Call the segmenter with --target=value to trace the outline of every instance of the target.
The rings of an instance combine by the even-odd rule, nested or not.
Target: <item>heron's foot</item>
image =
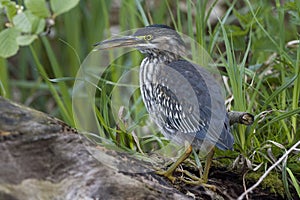
[[[179,172],[183,174],[179,179],[181,181],[187,184],[192,185],[200,185],[211,190],[216,191],[216,186],[209,184],[207,184],[207,178],[202,178],[198,177],[195,175],[186,170],[178,169],[176,169],[176,172]]]
[[[173,171],[158,169],[156,169],[155,173],[161,176],[163,176],[170,180],[172,183],[175,183],[176,179],[175,175],[174,177],[173,175]]]
[[[208,184],[207,185],[207,180],[206,180],[203,178],[198,177],[186,170],[178,169],[174,170],[177,172],[182,173],[182,176],[178,177],[177,177],[173,175],[173,171],[158,169],[156,169],[155,173],[161,176],[163,176],[165,177],[173,183],[177,180],[186,184],[198,186],[196,185],[200,185],[211,190],[216,191],[216,186]]]

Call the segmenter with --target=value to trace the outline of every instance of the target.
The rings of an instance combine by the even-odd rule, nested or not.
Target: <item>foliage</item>
[[[40,36],[45,48],[53,70],[56,77],[62,77],[61,71],[58,68],[58,64],[52,50],[49,46],[48,40],[44,37],[44,31],[50,27],[54,22],[56,16],[65,12],[66,12],[78,4],[79,0],[70,1],[66,0],[62,1],[52,0],[50,2],[50,10],[47,6],[47,2],[44,0],[25,0],[23,5],[17,5],[16,2],[9,0],[0,0],[0,8],[6,15],[8,21],[5,24],[6,28],[0,32],[0,57],[7,58],[16,54],[19,49],[19,46],[28,46],[36,39]],[[60,98],[58,93],[53,84],[50,83],[48,75],[37,57],[35,49],[30,46],[31,51],[39,72],[40,73],[60,108],[60,112],[65,120],[72,125],[71,108],[71,101],[68,93],[68,89],[64,83],[60,83],[58,87],[62,90],[63,102]],[[24,12],[24,5],[26,10]],[[2,83],[4,85],[8,84]]]
[[[31,44],[37,37],[40,34],[45,30],[46,24],[46,20],[54,19],[56,16],[66,12],[78,4],[79,0],[72,1],[64,0],[65,1],[51,0],[50,2],[51,8],[51,12],[47,7],[46,0],[25,0],[24,5],[27,10],[23,11],[24,8],[23,5],[17,5],[16,2],[9,0],[0,0],[0,8],[6,11],[6,15],[8,20],[6,23],[7,29],[0,31],[0,42],[1,40],[0,56],[6,58],[12,56],[16,54],[20,46],[26,46]]]

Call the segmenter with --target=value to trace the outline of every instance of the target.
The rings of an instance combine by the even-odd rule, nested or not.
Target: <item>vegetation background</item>
[[[82,61],[93,48],[93,44],[111,36],[112,34],[154,23],[168,25],[193,38],[206,49],[223,72],[227,93],[226,105],[230,110],[247,111],[257,116],[252,127],[236,126],[232,128],[235,139],[235,151],[217,152],[217,157],[226,157],[225,163],[234,166],[247,175],[245,180],[254,182],[296,143],[300,138],[299,98],[300,94],[300,47],[299,42],[300,20],[300,1],[286,0],[240,0],[188,0],[164,1],[152,0],[147,1],[135,0],[103,0],[99,1],[89,0],[84,1],[74,0],[28,0],[20,1],[0,0],[0,95],[58,117],[74,127],[74,120],[72,116],[72,88],[77,71]],[[264,187],[285,198],[292,199],[296,196],[300,197],[299,179],[300,175],[300,153],[298,148],[291,152],[272,172],[263,183]],[[137,151],[137,146],[128,130],[121,130],[110,125],[106,130],[109,134],[102,136],[129,151]],[[109,110],[100,110],[99,115],[100,122],[109,124]],[[163,144],[165,139],[156,134],[154,138],[143,140],[143,144],[157,141]],[[129,66],[140,61],[136,56],[125,63]],[[123,134],[121,141],[118,134]]]

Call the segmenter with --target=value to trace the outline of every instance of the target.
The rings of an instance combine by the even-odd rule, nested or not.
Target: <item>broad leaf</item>
[[[45,19],[37,17],[38,16],[34,15],[29,11],[25,11],[25,13],[27,17],[31,23],[32,28],[31,31],[33,33],[39,34],[40,33],[44,30],[46,23],[45,24]]]
[[[6,58],[12,56],[16,54],[19,48],[18,44],[17,43],[16,38],[20,35],[20,31],[19,31],[15,28],[8,28],[0,32],[0,57],[2,57]]]
[[[13,22],[16,28],[22,32],[23,33],[33,33],[38,34],[44,31],[46,23],[45,24],[45,19],[37,17],[37,16],[32,14],[29,10],[26,11],[21,13],[17,15],[13,18]]]
[[[56,16],[68,11],[74,7],[79,3],[79,0],[50,0],[51,8],[55,16]]]
[[[49,17],[50,15],[50,13],[46,5],[46,1],[44,0],[25,0],[25,5],[27,9],[31,11],[31,13],[37,16],[42,18]]]
[[[33,33],[38,34],[44,31],[46,24],[46,20],[41,18],[39,18],[33,25]]]
[[[16,40],[18,45],[22,46],[26,46],[32,43],[37,37],[36,35],[20,35],[22,36],[18,36]]]
[[[13,24],[15,25],[15,29],[16,28],[22,32],[26,33],[30,33],[32,29],[32,25],[30,20],[28,18],[24,12],[21,13],[16,15],[13,19]]]
[[[11,22],[13,18],[17,13],[16,3],[9,0],[3,0],[5,1],[0,1],[0,4],[6,8],[6,14],[9,21]]]

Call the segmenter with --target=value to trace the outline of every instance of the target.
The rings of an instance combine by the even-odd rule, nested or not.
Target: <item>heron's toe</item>
[[[175,183],[176,179],[176,178],[177,177],[173,176],[173,172],[171,172],[167,170],[164,170],[160,169],[156,171],[155,172],[155,173],[161,176],[163,176],[170,180],[172,183]]]

